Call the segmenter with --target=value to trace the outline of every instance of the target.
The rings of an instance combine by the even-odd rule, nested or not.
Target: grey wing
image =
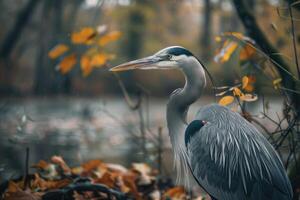
[[[219,200],[241,200],[245,199],[258,200],[268,199],[279,200],[285,200],[292,199],[292,189],[280,159],[271,145],[258,131],[254,126],[239,115],[225,107],[217,105],[211,105],[200,110],[196,118],[207,122],[200,130],[194,133],[187,145],[187,150],[191,169],[195,178],[206,191],[215,198]]]

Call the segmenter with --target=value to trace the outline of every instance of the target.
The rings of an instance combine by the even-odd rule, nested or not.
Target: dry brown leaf
[[[22,190],[12,193],[6,194],[6,197],[5,195],[4,200],[41,200],[42,198],[41,199],[42,194],[40,193],[32,193],[29,191],[23,191]]]
[[[219,101],[219,105],[225,106],[230,104],[234,101],[234,97],[232,96],[228,96],[230,95],[222,97]]]
[[[111,32],[103,36],[99,39],[98,43],[100,46],[104,46],[109,43],[113,41],[114,41],[118,40],[121,36],[122,35],[120,31],[115,31]]]
[[[60,56],[69,50],[69,47],[67,45],[61,44],[56,45],[53,49],[52,48],[48,54],[48,56],[52,59],[54,59]]]
[[[164,193],[164,197],[169,197],[173,199],[174,198],[176,198],[177,199],[182,197],[185,196],[185,191],[183,187],[179,186],[172,188],[168,190]]]
[[[249,83],[249,78],[247,76],[243,76],[242,81],[242,87],[243,89],[247,87]]]
[[[100,160],[91,160],[87,162],[81,165],[81,166],[83,169],[83,173],[91,173],[92,171],[97,169],[100,165],[104,165],[104,163]]]
[[[52,155],[51,160],[54,164],[56,164],[61,167],[62,171],[63,169],[64,174],[69,174],[71,173],[71,169],[70,168],[66,163],[61,156],[53,156]]]
[[[33,188],[43,190],[41,191],[53,189],[58,189],[64,187],[68,185],[72,182],[70,179],[52,180],[45,180],[42,178],[37,174],[35,174],[35,179],[32,181],[31,186]]]
[[[69,72],[74,66],[77,62],[77,59],[75,54],[70,54],[72,55],[67,56],[60,62],[58,66],[59,66],[59,69],[62,74],[65,74]]]
[[[39,169],[46,170],[49,166],[50,164],[43,160],[41,160],[36,164],[32,165],[33,168],[38,168]]]
[[[120,175],[117,173],[113,172],[109,172],[107,171],[101,178],[95,179],[95,183],[99,183],[104,184],[109,187],[112,188],[115,186],[116,178]]]
[[[18,184],[12,181],[9,181],[8,185],[7,192],[12,193],[16,192],[21,190],[21,189],[18,185]]]
[[[78,32],[72,33],[71,38],[72,43],[77,44],[91,44],[93,39],[97,35],[95,30],[92,28],[90,27],[86,27],[82,29]]]

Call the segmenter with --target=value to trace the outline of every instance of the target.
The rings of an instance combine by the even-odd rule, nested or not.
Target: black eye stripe
[[[173,47],[175,48],[171,48],[167,50],[167,53],[171,55],[178,56],[180,55],[193,56],[193,54],[191,52],[184,48],[180,47]]]

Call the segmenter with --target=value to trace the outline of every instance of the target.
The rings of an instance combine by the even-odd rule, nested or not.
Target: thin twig
[[[29,147],[26,147],[26,151],[25,164],[25,169],[24,184],[24,188],[27,189],[29,185],[29,154],[30,152]]]

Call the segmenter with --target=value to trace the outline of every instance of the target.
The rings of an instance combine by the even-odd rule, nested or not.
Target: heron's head
[[[166,48],[159,51],[153,55],[140,59],[121,64],[117,66],[110,69],[110,71],[116,72],[120,71],[124,71],[136,69],[148,70],[151,69],[181,69],[184,65],[185,67],[188,62],[194,61],[198,62],[191,52],[184,48],[179,46],[172,46]]]

